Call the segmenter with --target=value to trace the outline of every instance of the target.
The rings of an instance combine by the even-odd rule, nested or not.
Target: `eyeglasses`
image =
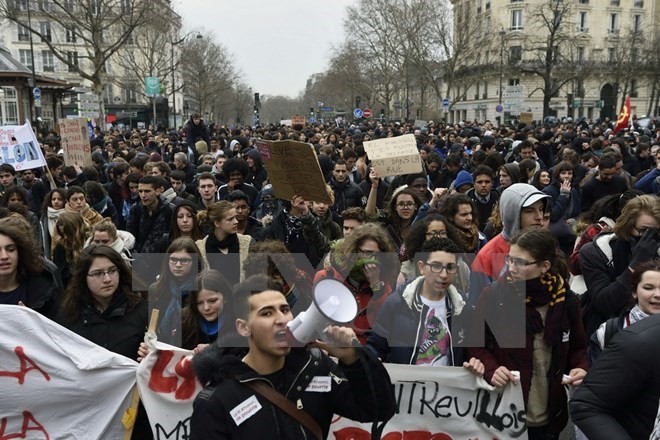
[[[399,208],[411,208],[415,206],[415,203],[413,202],[399,202],[395,205]]]
[[[444,231],[431,231],[426,233],[426,239],[428,240],[432,238],[447,238],[447,234],[446,230],[442,230]]]
[[[118,273],[118,268],[114,267],[112,268],[111,268],[106,271],[95,271],[87,274],[88,277],[94,278],[99,280],[103,279],[106,275],[112,277]]]
[[[376,257],[377,252],[369,250],[365,250],[359,249],[359,253],[362,258],[372,259]]]
[[[180,264],[186,266],[184,265],[188,265],[192,263],[192,258],[185,258],[169,257],[169,263],[175,265]]]
[[[507,255],[506,257],[505,255],[505,260],[506,264],[510,266],[513,265],[517,267],[524,267],[529,266],[535,264],[537,264],[537,261],[528,261],[524,259],[510,256],[511,255]]]
[[[425,265],[430,267],[431,272],[436,273],[440,273],[444,270],[446,270],[448,274],[455,274],[458,270],[458,266],[454,263],[450,263],[446,265],[439,263],[435,262],[431,263],[426,262]]]

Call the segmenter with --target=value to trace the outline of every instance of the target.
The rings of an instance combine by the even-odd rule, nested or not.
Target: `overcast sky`
[[[235,67],[243,72],[244,82],[251,86],[253,91],[266,95],[286,95],[294,97],[305,87],[307,79],[311,74],[326,71],[331,45],[339,45],[343,39],[343,21],[346,5],[355,4],[356,0],[178,0],[173,2],[175,10],[182,16],[184,31],[202,28],[213,33],[217,42],[225,46],[233,56]]]

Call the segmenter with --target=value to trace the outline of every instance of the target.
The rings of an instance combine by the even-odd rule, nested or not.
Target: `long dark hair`
[[[51,207],[52,197],[54,193],[58,193],[60,195],[64,202],[66,202],[66,191],[61,188],[56,188],[47,193],[43,201],[41,208],[41,213],[42,217],[48,215],[48,208]]]
[[[18,282],[22,283],[26,281],[31,277],[40,273],[43,269],[43,262],[40,256],[37,246],[30,233],[26,234],[27,230],[10,222],[15,221],[8,218],[4,218],[0,220],[0,235],[4,235],[13,241],[17,249],[18,255],[18,260],[16,277]],[[24,218],[20,217],[21,221],[25,224]]]
[[[187,300],[187,304],[182,311],[183,346],[193,348],[201,342],[199,321],[204,319],[197,308],[197,301],[200,291],[204,289],[215,292],[219,292],[222,296],[223,306],[222,311],[219,315],[225,315],[223,327],[219,330],[218,339],[223,334],[230,332],[234,327],[235,315],[233,311],[234,293],[233,289],[227,280],[223,277],[221,273],[215,270],[207,270],[200,273],[197,278],[196,288],[191,291]]]
[[[131,270],[123,257],[116,251],[110,247],[105,245],[92,245],[81,252],[72,270],[71,279],[68,286],[65,291],[61,304],[62,315],[67,323],[74,323],[80,316],[81,311],[88,306],[94,307],[95,303],[87,284],[88,272],[95,259],[103,257],[107,258],[117,267],[119,276],[119,285],[113,296],[118,294],[125,295],[130,310],[142,301],[141,296],[137,293],[133,292],[131,288]]]
[[[404,261],[413,260],[415,254],[421,250],[422,246],[426,240],[426,234],[429,224],[435,221],[439,221],[443,223],[448,232],[450,226],[446,218],[437,211],[429,211],[423,219],[416,222],[411,226],[405,239],[404,254]]]
[[[185,209],[192,215],[193,227],[191,233],[191,237],[194,241],[202,239],[203,236],[200,230],[197,209],[194,204],[188,201],[184,201],[175,208],[172,216],[171,227],[169,238],[171,242],[172,241],[178,238],[182,237],[181,231],[179,230],[177,222],[177,218],[178,214],[181,209]]]

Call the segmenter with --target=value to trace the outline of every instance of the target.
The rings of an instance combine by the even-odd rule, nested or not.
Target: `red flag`
[[[615,134],[619,131],[629,127],[630,118],[631,110],[630,97],[627,97],[624,105],[618,118],[616,126],[614,127],[613,134]]]

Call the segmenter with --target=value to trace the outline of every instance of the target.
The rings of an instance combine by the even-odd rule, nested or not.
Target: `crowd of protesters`
[[[295,314],[312,304],[314,283],[327,277],[339,280],[354,294],[360,311],[350,327],[371,360],[415,365],[462,366],[498,387],[513,381],[522,385],[529,439],[556,439],[570,415],[563,386],[579,387],[570,410],[589,439],[605,438],[603,432],[623,432],[629,438],[649,438],[660,400],[660,385],[652,370],[660,358],[658,346],[622,345],[616,332],[635,340],[637,322],[660,312],[660,267],[657,262],[660,245],[660,123],[613,132],[613,123],[580,120],[509,127],[477,122],[412,124],[365,121],[343,126],[326,124],[232,128],[204,122],[195,114],[181,130],[96,130],[91,142],[92,166],[64,165],[59,137],[54,131],[41,139],[48,168],[17,171],[9,164],[0,164],[0,304],[24,304],[105,348],[133,358],[147,354],[142,342],[149,308],[159,308],[158,340],[190,349],[246,336],[237,327],[242,317],[233,294],[255,277],[265,277]],[[278,199],[254,140],[295,140],[314,145],[331,204],[306,199],[299,195],[290,200]],[[423,170],[411,175],[381,177],[370,162],[363,143],[412,133],[419,151]],[[508,304],[523,303],[521,317],[502,316],[486,325],[483,347],[461,347],[458,330]],[[495,326],[527,330],[520,345],[513,349],[496,336]],[[133,438],[149,438],[149,426],[140,410]],[[635,355],[607,354],[611,350],[633,350]],[[618,378],[610,386],[608,372]]]

